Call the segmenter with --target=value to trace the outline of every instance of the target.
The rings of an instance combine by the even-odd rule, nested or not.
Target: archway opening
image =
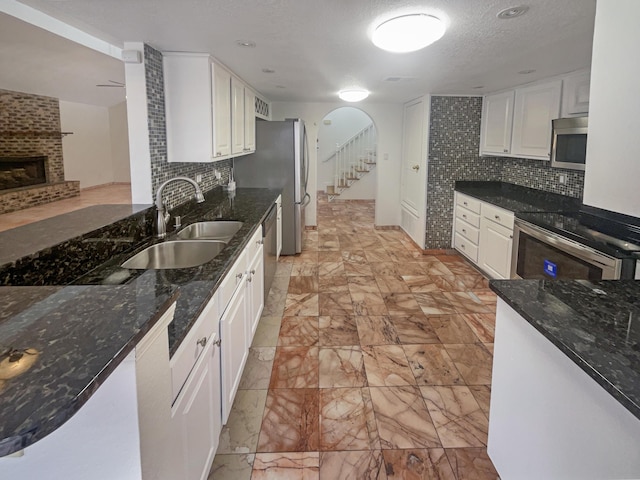
[[[368,200],[375,203],[377,187],[376,169],[377,159],[377,132],[372,118],[360,109],[352,107],[341,107],[327,113],[318,129],[317,144],[317,169],[318,203],[354,200]]]

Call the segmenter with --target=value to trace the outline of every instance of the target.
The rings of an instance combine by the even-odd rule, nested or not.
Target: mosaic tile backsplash
[[[429,156],[428,161],[426,249],[450,248],[452,227],[454,186],[456,180],[501,181],[581,199],[583,194],[584,172],[552,168],[548,162],[538,160],[495,157],[479,157],[479,151],[482,97],[431,96],[431,114],[429,130]],[[560,184],[559,175],[565,175],[565,184]]]
[[[431,114],[429,132],[429,151],[427,183],[427,216],[426,249],[450,248],[451,240],[454,189],[456,180],[473,180],[496,181],[501,180],[501,164],[494,158],[479,157],[480,121],[482,106],[482,97],[465,97],[431,96]]]
[[[213,163],[168,163],[167,156],[166,123],[164,97],[163,60],[162,53],[145,43],[144,49],[148,111],[148,121],[151,161],[152,189],[154,195],[160,185],[165,181],[176,176],[186,176],[195,180],[197,175],[202,175],[201,187],[204,192],[208,191],[219,185],[227,184],[232,166],[232,160],[225,160]],[[185,202],[194,197],[193,187],[185,182],[177,182],[168,186],[163,197],[169,209]],[[214,175],[216,168],[221,174],[221,179],[217,180]]]

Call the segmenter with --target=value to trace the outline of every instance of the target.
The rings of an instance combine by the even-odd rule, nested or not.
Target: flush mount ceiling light
[[[529,10],[529,6],[523,5],[522,6],[510,7],[500,11],[496,16],[500,19],[510,19],[518,17],[525,14]]]
[[[367,90],[359,89],[352,89],[348,90],[343,90],[338,93],[339,98],[345,101],[350,102],[357,102],[363,100],[369,96],[369,92]]]
[[[237,45],[244,48],[254,48],[256,47],[256,43],[252,41],[248,40],[237,40],[236,42],[236,46]]]
[[[440,18],[425,14],[412,14],[393,18],[384,22],[375,28],[372,37],[372,42],[381,49],[396,53],[404,53],[419,50],[433,43],[438,40],[444,35],[446,28],[444,22]]]

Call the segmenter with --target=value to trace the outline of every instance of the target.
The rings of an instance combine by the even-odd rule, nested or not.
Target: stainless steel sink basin
[[[239,231],[244,222],[234,221],[209,221],[207,222],[199,222],[191,224],[180,231],[177,235],[178,238],[183,240],[188,239],[206,239],[217,240],[227,242]]]
[[[121,267],[131,269],[173,269],[186,268],[198,266],[208,262],[218,255],[227,244],[221,241],[203,240],[183,240],[181,241],[169,241],[152,245],[124,262]]]

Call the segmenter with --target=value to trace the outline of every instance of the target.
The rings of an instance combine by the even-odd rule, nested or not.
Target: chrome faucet
[[[187,177],[180,176],[169,179],[160,185],[157,191],[155,204],[157,211],[157,223],[156,225],[158,238],[164,238],[166,235],[166,225],[171,215],[165,211],[165,207],[162,201],[162,194],[165,188],[169,183],[180,180],[188,182],[194,186],[196,194],[196,200],[199,204],[205,201],[204,196],[200,187],[195,181]]]

